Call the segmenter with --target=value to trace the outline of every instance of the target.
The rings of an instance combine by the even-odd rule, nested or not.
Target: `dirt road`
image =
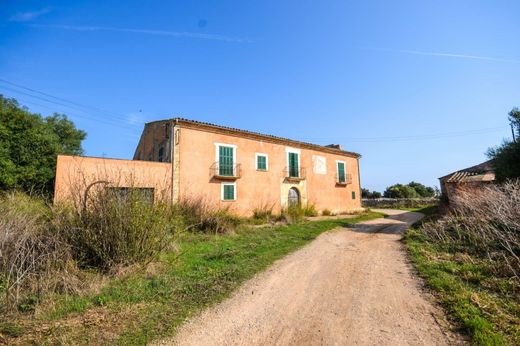
[[[161,344],[196,345],[426,345],[442,345],[460,343],[453,336],[444,333],[440,325],[442,316],[421,291],[408,263],[402,245],[399,241],[401,232],[423,216],[417,213],[384,210],[391,217],[362,223],[351,229],[341,228],[323,234],[307,246],[277,262],[267,270],[248,282],[233,296],[214,308],[208,310],[182,327],[173,340],[166,340]]]

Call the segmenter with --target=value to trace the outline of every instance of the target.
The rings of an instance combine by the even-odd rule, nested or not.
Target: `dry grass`
[[[72,254],[70,246],[49,228],[49,223],[51,215],[50,210],[42,200],[33,198],[21,193],[13,192],[0,197],[0,260],[0,288],[3,292],[2,307],[3,311],[16,307],[21,310],[30,310],[38,301],[42,293],[49,291],[69,292],[74,291],[79,283],[75,276],[69,274],[77,272],[71,262]]]
[[[434,239],[446,244],[460,243],[473,250],[474,254],[484,256],[495,262],[495,275],[515,277],[518,281],[520,277],[520,181],[507,183],[501,186],[492,185],[482,190],[467,190],[462,192],[454,201],[451,211],[441,219],[435,222],[425,224],[423,228],[425,233]]]
[[[520,344],[520,263],[518,259],[520,255],[520,182],[510,182],[500,186],[490,186],[483,190],[468,190],[463,192],[451,206],[451,210],[443,216],[432,215],[430,220],[411,230],[406,235],[405,240],[415,265],[448,313],[464,332],[470,335],[473,345],[495,345]]]

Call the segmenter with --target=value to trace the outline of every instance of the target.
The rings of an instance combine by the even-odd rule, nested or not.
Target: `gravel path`
[[[245,284],[231,298],[201,314],[181,327],[174,339],[164,340],[159,344],[192,345],[409,345],[444,345],[462,343],[454,336],[444,331],[442,315],[423,292],[408,263],[400,240],[402,231],[423,216],[419,213],[385,210],[391,217],[360,223],[351,229],[339,228],[321,235],[307,246],[274,263],[271,267]]]

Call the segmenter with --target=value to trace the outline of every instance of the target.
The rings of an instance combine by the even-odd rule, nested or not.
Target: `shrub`
[[[316,209],[314,204],[308,203],[307,204],[300,206],[303,210],[304,217],[305,216],[311,216],[311,217],[319,215]]]
[[[183,231],[186,231],[212,233],[225,233],[234,231],[241,221],[238,217],[230,213],[229,208],[213,209],[203,198],[197,197],[199,198],[186,198],[177,203],[174,209],[174,215],[180,217]]]
[[[424,223],[423,230],[426,235],[449,246],[460,246],[474,255],[486,257],[494,261],[493,267],[497,276],[513,276],[520,280],[520,181],[506,183],[501,186],[490,186],[480,190],[470,190],[462,191],[454,200],[451,211],[436,222]]]
[[[50,228],[51,211],[42,200],[21,193],[13,192],[0,197],[0,257],[0,283],[4,292],[5,306],[10,308],[18,305],[25,310],[32,308],[42,292],[50,290],[55,290],[59,287],[63,288],[66,283],[61,274],[66,271],[71,257],[70,247]]]
[[[298,204],[286,207],[282,209],[281,214],[281,218],[288,223],[298,223],[304,220],[305,216],[317,216],[318,212],[313,204],[308,203],[306,204]]]
[[[322,215],[324,216],[328,216],[332,215],[332,214],[331,210],[327,209],[323,209],[322,211]]]
[[[273,217],[273,212],[274,204],[264,203],[263,203],[253,209],[253,218],[257,220],[261,220],[267,222],[269,222]]]
[[[106,270],[118,265],[127,265],[139,262],[145,262],[150,260],[166,246],[173,227],[174,227],[169,218],[169,211],[166,205],[158,204],[154,205],[142,198],[140,194],[136,193],[130,188],[127,194],[121,195],[111,189],[102,189],[89,195],[84,207],[80,208],[74,208],[62,205],[55,208],[54,227],[74,249],[74,256],[81,266],[100,268]]]

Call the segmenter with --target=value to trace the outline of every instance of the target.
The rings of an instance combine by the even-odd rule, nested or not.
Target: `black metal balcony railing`
[[[241,177],[241,164],[230,164],[215,162],[210,166],[210,176],[220,179],[225,179],[232,180],[237,179]]]
[[[306,178],[306,169],[302,167],[286,167],[284,170],[284,176],[286,180],[298,181],[307,179]]]
[[[345,186],[349,184],[352,184],[352,176],[351,174],[347,174],[341,175],[336,174],[335,176],[335,180],[337,185],[343,185]]]

